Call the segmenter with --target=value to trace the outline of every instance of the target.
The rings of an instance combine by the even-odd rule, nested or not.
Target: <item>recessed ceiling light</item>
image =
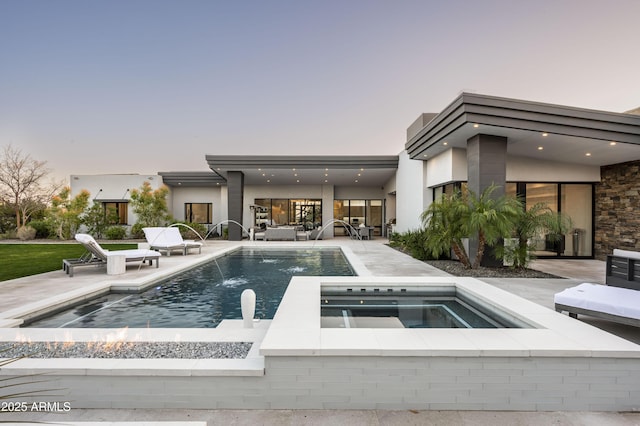
[[[542,133],[543,138],[544,137],[547,137],[548,135],[548,133],[544,132],[546,133]]]
[[[478,128],[479,126],[479,124],[475,123],[473,125],[474,128]]]
[[[298,183],[301,181],[299,179],[295,181]]]
[[[448,145],[448,142],[443,142],[443,145],[446,146]]]
[[[536,149],[541,150],[543,150],[545,148],[541,146],[537,146],[539,147]]]
[[[325,167],[325,171],[328,171],[330,169],[326,168]]]
[[[264,173],[262,173],[262,176],[266,176],[266,174]]]
[[[293,175],[297,177],[299,175],[297,173],[293,173],[295,174]]]
[[[584,155],[587,156],[591,156],[591,154],[592,153],[588,152]]]
[[[358,180],[356,178],[355,182],[358,183]]]
[[[291,169],[294,171],[296,171],[296,168]]]
[[[329,181],[326,179],[323,181],[326,183]]]
[[[270,180],[268,178],[267,183],[270,183]]]
[[[261,168],[258,168],[258,171],[261,171]]]
[[[611,146],[615,146],[617,143],[614,141],[612,141],[608,144]]]
[[[423,157],[427,157],[427,154],[423,154]]]
[[[358,173],[357,176],[361,176],[361,173]]]

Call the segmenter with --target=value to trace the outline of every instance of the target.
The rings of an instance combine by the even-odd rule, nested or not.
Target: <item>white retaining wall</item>
[[[324,357],[265,357],[265,376],[199,376],[206,373],[185,369],[140,376],[142,368],[120,369],[116,375],[109,375],[108,371],[77,371],[62,377],[53,372],[46,375],[47,385],[61,390],[57,392],[59,401],[71,401],[72,408],[182,408],[205,409],[387,409],[559,411],[637,411],[640,407],[640,364],[637,359],[612,358],[536,357],[370,357],[345,356]]]

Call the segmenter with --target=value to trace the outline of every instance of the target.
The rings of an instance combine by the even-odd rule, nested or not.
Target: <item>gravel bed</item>
[[[0,358],[15,358],[25,356],[32,358],[106,358],[131,359],[242,359],[246,357],[252,345],[252,342],[119,342],[113,343],[91,342],[75,342],[71,343],[53,342],[40,342],[18,343],[6,342],[0,345]]]
[[[430,260],[424,262],[455,276],[468,277],[503,278],[562,278],[555,275],[532,269],[516,269],[508,267],[496,268],[480,267],[476,269],[466,269],[460,262],[452,260]]]

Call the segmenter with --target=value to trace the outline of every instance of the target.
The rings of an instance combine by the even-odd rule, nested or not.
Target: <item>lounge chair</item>
[[[109,256],[120,255],[125,256],[125,263],[136,262],[147,262],[152,266],[154,259],[156,262],[156,268],[159,267],[159,261],[160,253],[150,250],[138,249],[109,251],[104,249],[97,243],[93,237],[87,234],[76,234],[75,239],[83,245],[89,253],[81,258],[75,259],[63,259],[63,270],[71,277],[73,277],[74,268],[84,266],[107,266]]]
[[[599,284],[583,283],[577,286],[566,289],[554,296],[555,309],[559,312],[567,311],[571,317],[576,318],[581,314],[604,319],[615,322],[636,326],[640,326],[640,291],[631,289]]]
[[[168,256],[170,256],[172,251],[180,251],[183,255],[187,255],[189,249],[197,249],[199,254],[201,253],[202,243],[191,240],[183,240],[178,228],[174,227],[148,227],[143,229],[146,239],[149,244],[151,249],[162,253],[163,252]]]

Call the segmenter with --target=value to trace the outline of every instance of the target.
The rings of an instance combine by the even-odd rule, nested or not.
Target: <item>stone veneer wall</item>
[[[596,259],[604,260],[607,254],[611,254],[614,248],[640,251],[640,160],[601,167],[601,182],[595,188],[595,235],[594,254]]]

